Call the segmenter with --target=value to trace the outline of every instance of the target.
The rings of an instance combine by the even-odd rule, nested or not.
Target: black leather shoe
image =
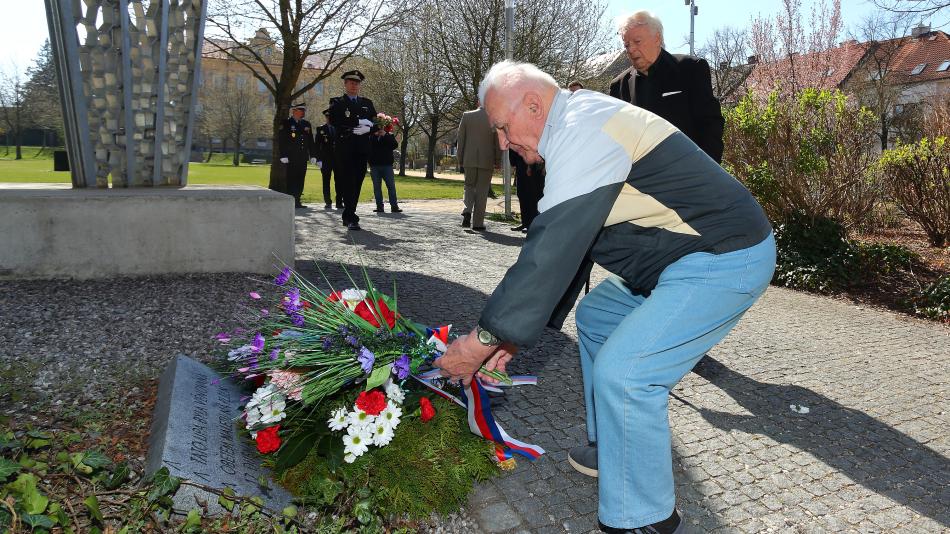
[[[331,210],[333,207],[333,205],[329,203],[324,206],[325,211],[326,210]]]
[[[373,210],[374,213],[385,213],[385,211],[383,207],[378,207]]]
[[[522,231],[526,230],[526,227],[524,225],[520,225],[515,227],[510,228],[511,231]]]
[[[397,206],[396,207],[392,207],[391,210],[392,213],[400,213],[404,211]]]
[[[357,231],[362,230],[358,223],[353,222],[347,225],[347,229],[351,231]]]
[[[463,213],[462,216],[462,221],[461,226],[466,228],[471,226],[471,214],[467,213]]]
[[[484,226],[474,226],[471,228],[473,231],[480,232],[486,231],[486,227]]]
[[[626,529],[610,527],[598,521],[599,528],[603,532],[611,534],[683,534],[685,531],[685,524],[681,519],[677,511],[674,509],[671,515],[665,520],[648,525],[631,529]]]

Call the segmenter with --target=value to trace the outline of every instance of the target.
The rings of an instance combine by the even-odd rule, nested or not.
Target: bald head
[[[541,162],[541,158],[537,151],[547,116],[559,88],[555,80],[532,64],[505,60],[495,65],[489,70],[479,87],[479,99],[489,118],[491,124],[496,130],[502,150],[510,148],[518,153],[529,163]]]

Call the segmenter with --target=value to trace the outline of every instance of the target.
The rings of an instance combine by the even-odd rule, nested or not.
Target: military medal
[[[346,109],[345,112],[345,117],[349,118],[351,114],[349,109]]]

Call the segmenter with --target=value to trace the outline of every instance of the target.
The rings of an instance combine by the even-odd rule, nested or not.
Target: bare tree
[[[773,18],[760,17],[753,20],[750,33],[750,44],[758,60],[748,81],[750,88],[759,93],[767,93],[776,88],[785,93],[796,93],[806,87],[825,88],[830,78],[841,69],[842,55],[834,52],[842,30],[840,0],[815,0],[807,20],[803,20],[801,0],[783,0],[782,11]]]
[[[934,16],[939,14],[946,13],[946,9],[950,6],[950,2],[942,0],[873,0],[875,6],[897,15],[904,21],[916,22],[916,20]]]
[[[64,127],[54,62],[48,39],[41,49],[33,64],[26,72],[27,80],[24,87],[25,95],[25,107],[31,120],[30,126],[42,130],[43,134],[43,150],[47,145],[50,131],[55,133],[61,143],[64,139]]]
[[[12,65],[6,69],[0,71],[0,119],[3,123],[8,136],[12,136],[15,146],[15,160],[22,160],[22,155],[23,132],[30,122],[29,112],[25,106],[26,94],[26,85],[24,75],[16,65]]]
[[[238,167],[243,146],[248,139],[267,135],[269,129],[268,119],[272,110],[266,97],[260,92],[253,88],[246,74],[236,74],[227,78],[223,87],[217,90],[213,98],[203,99],[202,119],[207,130],[213,136],[231,141],[234,146],[232,164]]]
[[[699,50],[699,56],[705,58],[712,67],[712,84],[714,94],[720,101],[724,101],[734,94],[742,85],[750,71],[750,67],[746,65],[749,50],[748,43],[749,38],[747,30],[729,27],[724,27],[716,30]]]
[[[392,28],[418,0],[213,0],[208,16],[209,30],[208,41],[213,47],[246,67],[254,77],[261,81],[273,96],[275,104],[272,130],[275,141],[283,120],[288,116],[292,102],[329,76],[361,49],[367,40]],[[287,191],[284,170],[278,163],[278,146],[274,142],[269,188],[279,191]],[[260,29],[274,30],[274,37],[265,39],[248,37]],[[316,71],[311,80],[299,80],[305,66]]]

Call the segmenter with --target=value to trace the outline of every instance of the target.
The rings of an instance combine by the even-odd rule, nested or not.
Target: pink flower
[[[271,383],[273,384],[290,399],[298,401],[302,400],[302,392],[301,375],[297,372],[278,370],[273,370],[268,373]]]
[[[261,299],[261,297],[259,293],[255,292],[250,292],[249,294],[250,298],[257,300]]]

